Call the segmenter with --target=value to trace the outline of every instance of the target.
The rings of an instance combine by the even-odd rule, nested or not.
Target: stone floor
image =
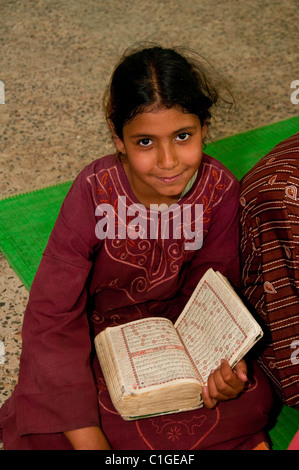
[[[298,33],[298,2],[294,0],[152,0],[131,1],[127,0],[36,0],[30,1],[12,0],[0,2],[0,80],[5,84],[5,104],[0,104],[0,186],[1,198],[73,179],[86,164],[110,151],[113,147],[103,116],[101,99],[115,62],[126,48],[139,41],[154,41],[166,46],[182,45],[192,48],[204,56],[229,83],[236,100],[236,110],[229,116],[220,113],[212,134],[216,138],[227,136],[288,118],[299,114],[299,105],[291,103],[291,82],[299,80]],[[20,333],[24,309],[28,298],[28,292],[9,266],[4,257],[0,255],[1,278],[0,283],[0,346],[4,344],[4,357],[0,354],[0,405],[10,396],[17,379],[21,339]]]

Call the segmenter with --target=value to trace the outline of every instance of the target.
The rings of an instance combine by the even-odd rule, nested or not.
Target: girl
[[[202,275],[210,267],[220,271],[237,287],[239,283],[238,205],[239,185],[233,175],[220,163],[202,152],[213,105],[218,101],[218,94],[201,68],[174,50],[154,46],[135,51],[124,57],[114,71],[106,104],[107,117],[118,153],[101,158],[87,166],[76,179],[63,204],[32,286],[23,324],[23,347],[18,385],[12,396],[1,409],[0,423],[4,449],[251,449],[265,440],[264,429],[271,404],[271,391],[260,370],[242,360],[233,371],[224,360],[221,367],[211,373],[203,394],[205,407],[198,410],[126,423],[114,410],[92,347],[93,337],[106,327],[149,316],[165,316],[175,321]],[[144,237],[136,229],[132,231],[132,216],[123,221],[118,212],[120,200],[125,202],[127,211],[134,204],[143,204],[143,216],[148,223],[150,205],[203,204],[203,244],[187,249],[188,235],[184,229],[180,237],[170,231],[169,237]],[[109,218],[105,231],[98,228],[106,215],[98,210],[103,204],[112,208],[115,215],[113,231]],[[125,236],[117,236],[117,229],[126,229]]]

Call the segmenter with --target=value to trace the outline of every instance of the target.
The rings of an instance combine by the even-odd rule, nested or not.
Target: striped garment
[[[272,151],[260,160],[242,180],[240,204],[241,208],[241,251],[243,290],[245,297],[252,306],[263,324],[265,333],[264,344],[259,359],[260,364],[272,381],[282,400],[288,405],[299,409],[299,264],[299,132],[276,146]]]

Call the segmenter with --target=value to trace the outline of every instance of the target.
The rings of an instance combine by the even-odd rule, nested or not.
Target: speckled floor
[[[136,1],[122,0],[41,0],[26,2],[21,0],[7,1],[1,0],[0,5],[0,79],[5,85],[5,104],[0,104],[0,185],[1,197],[7,197],[72,179],[88,163],[113,149],[102,113],[101,98],[114,65],[125,48],[138,41],[155,41],[167,46],[182,45],[193,48],[207,58],[228,81],[236,99],[237,109],[229,118],[220,115],[212,136],[219,138],[285,119],[299,114],[299,105],[291,104],[291,81],[299,80],[298,33],[298,0],[208,0],[140,0]],[[0,339],[5,345],[4,362],[0,353],[0,405],[10,395],[16,382],[21,344],[20,328],[29,293],[0,254],[1,279],[0,284]]]

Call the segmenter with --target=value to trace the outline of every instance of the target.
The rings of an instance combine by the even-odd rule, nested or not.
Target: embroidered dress
[[[243,275],[243,287],[244,293],[265,326],[265,344],[259,360],[261,366],[271,379],[281,398],[287,405],[299,408],[299,246],[299,132],[279,144],[267,155],[243,178],[241,196],[242,215],[241,220],[241,251]]]
[[[169,217],[169,223],[163,226],[163,213],[151,213],[148,208],[141,208],[130,187],[121,162],[115,154],[97,160],[84,169],[74,183],[63,204],[32,286],[23,324],[23,346],[18,384],[12,396],[0,410],[0,427],[5,449],[69,449],[70,445],[62,432],[68,430],[97,425],[101,426],[113,449],[159,449],[252,448],[265,438],[263,431],[272,402],[271,389],[261,371],[255,367],[248,388],[238,399],[221,403],[213,410],[204,409],[127,423],[116,413],[110,400],[98,361],[93,352],[93,337],[106,327],[150,316],[163,316],[175,321],[203,273],[210,267],[223,273],[235,286],[239,286],[239,265],[238,212],[239,184],[233,176],[221,163],[205,155],[192,188],[182,197]],[[198,203],[202,205],[202,247],[189,245],[197,226],[195,207]],[[184,204],[191,209],[188,229],[177,221]],[[151,237],[144,233],[152,228]]]

